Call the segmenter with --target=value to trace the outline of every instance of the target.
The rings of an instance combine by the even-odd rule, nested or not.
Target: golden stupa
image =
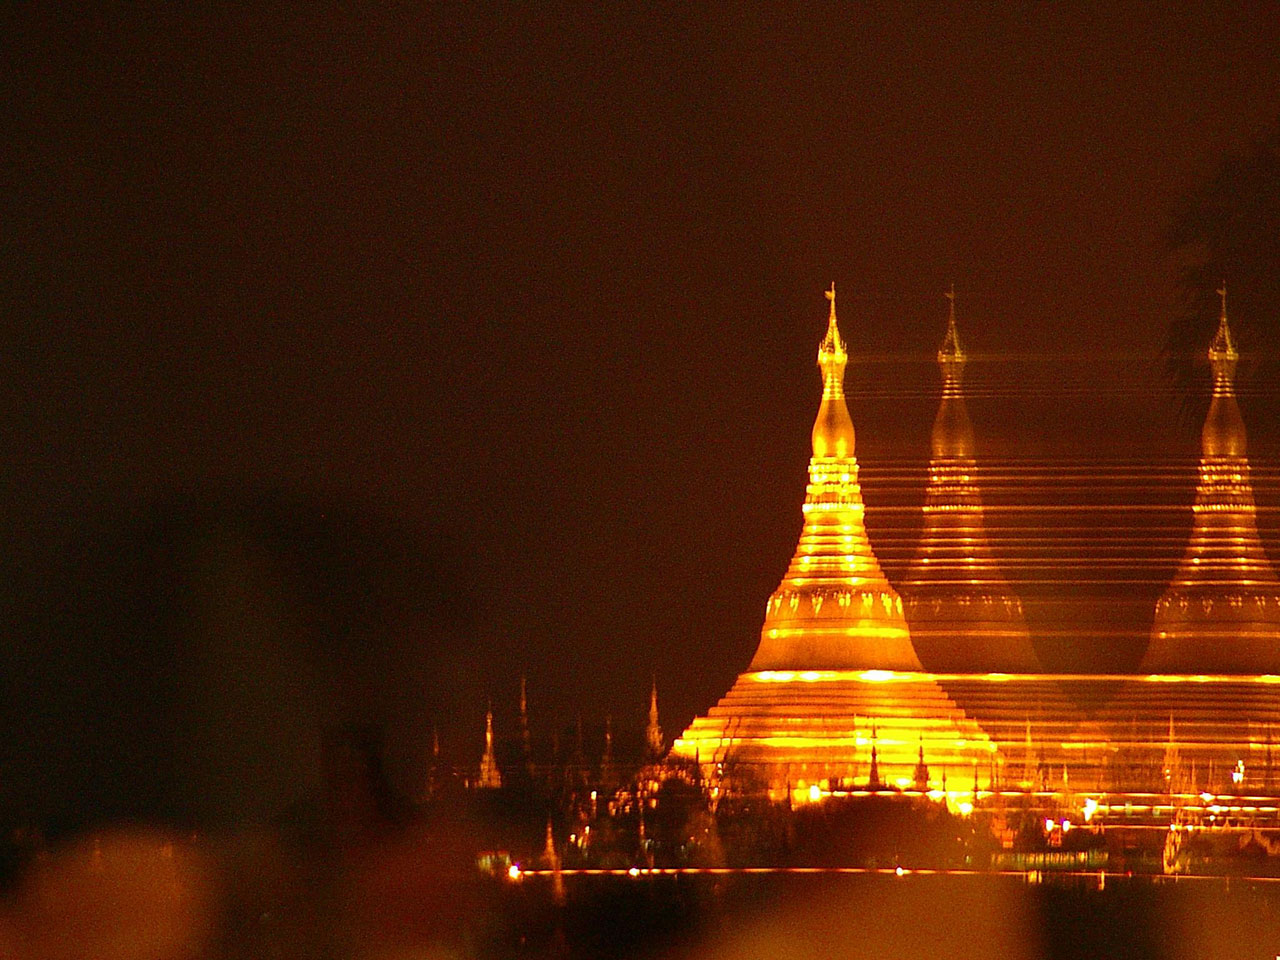
[[[799,545],[781,582],[767,602],[759,646],[748,669],[706,717],[697,718],[673,746],[673,755],[693,760],[716,773],[758,778],[772,785],[866,784],[902,786],[919,783],[920,750],[935,781],[945,773],[963,779],[979,761],[985,771],[995,747],[922,668],[911,641],[901,598],[886,579],[867,539],[855,448],[855,433],[845,400],[842,380],[849,355],[838,328],[833,284],[827,333],[817,350],[824,391],[812,434],[812,450]]]
[[[1218,327],[1208,352],[1213,381],[1210,406],[1202,432],[1199,477],[1193,508],[1193,528],[1184,557],[1167,590],[1157,602],[1150,643],[1140,668],[1144,675],[1129,678],[1110,701],[1102,718],[1116,756],[1147,757],[1129,773],[1127,786],[1172,790],[1177,779],[1193,794],[1224,789],[1275,795],[1276,775],[1272,760],[1274,741],[1280,733],[1280,582],[1260,543],[1246,447],[1246,434],[1233,383],[1238,356],[1227,319],[1225,285]]]
[[[956,324],[954,289],[948,293],[949,311],[946,333],[936,357],[942,374],[942,396],[932,432],[932,453],[923,508],[924,523],[918,550],[904,579],[899,580],[913,644],[926,669],[937,672],[1036,674],[1042,670],[1027,630],[1020,599],[1002,575],[987,538],[980,492],[977,484],[974,434],[962,389],[965,361]]]
[[[1157,603],[1151,641],[1141,667],[1145,672],[1160,674],[1280,674],[1280,582],[1259,540],[1246,446],[1246,433],[1233,384],[1238,355],[1228,326],[1224,285],[1219,326],[1208,353],[1213,378],[1212,399],[1203,429],[1199,479],[1193,510],[1193,530],[1183,560],[1168,589]]]

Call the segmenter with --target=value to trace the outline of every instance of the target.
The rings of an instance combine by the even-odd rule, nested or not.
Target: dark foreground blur
[[[875,956],[885,958],[1047,957],[1268,958],[1280,953],[1280,885],[1227,879],[1166,881],[1108,876],[1101,891],[1095,879],[1031,885],[1009,877],[749,875],[567,878],[561,904],[547,876],[527,876],[516,882],[478,872],[466,823],[409,829],[345,846],[266,831],[191,838],[142,829],[118,830],[68,841],[30,859],[5,902],[0,934],[0,957],[27,960],[240,960],[403,960],[524,957],[817,958]]]

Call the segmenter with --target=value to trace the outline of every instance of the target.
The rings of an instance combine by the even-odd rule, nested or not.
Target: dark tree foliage
[[[1224,156],[1214,174],[1173,207],[1167,234],[1168,242],[1179,263],[1179,283],[1183,294],[1182,307],[1170,325],[1164,348],[1166,370],[1182,399],[1182,415],[1187,426],[1198,428],[1207,409],[1209,377],[1206,351],[1216,329],[1219,312],[1218,287],[1225,278],[1228,292],[1228,314],[1241,358],[1237,384],[1247,421],[1257,423],[1280,415],[1280,308],[1280,127],[1277,123],[1245,152]]]

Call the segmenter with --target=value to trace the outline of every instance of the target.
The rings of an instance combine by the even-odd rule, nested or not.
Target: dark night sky
[[[954,279],[970,350],[988,355],[990,389],[970,407],[988,453],[1085,456],[1093,449],[1143,458],[1193,450],[1155,368],[1176,290],[1162,235],[1171,203],[1280,116],[1280,17],[1274,4],[808,5],[706,13],[704,8],[400,3],[358,16],[268,9],[200,15],[174,5],[101,7],[61,18],[32,3],[1,14],[5,142],[0,369],[5,704],[9,804],[82,816],[183,811],[236,791],[212,781],[258,770],[269,805],[311,766],[305,749],[262,750],[336,718],[387,721],[393,750],[410,757],[434,721],[459,755],[477,750],[484,697],[509,704],[522,671],[543,725],[613,712],[638,725],[651,672],[657,672],[670,728],[713,703],[753,653],[762,609],[794,546],[818,381],[812,362],[832,278],[855,361],[848,374],[863,463],[926,457],[946,284]]]

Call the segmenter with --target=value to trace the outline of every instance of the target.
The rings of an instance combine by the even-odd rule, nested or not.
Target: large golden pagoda
[[[1227,318],[1224,285],[1220,321],[1208,353],[1213,378],[1212,399],[1203,429],[1199,479],[1193,510],[1193,530],[1183,560],[1168,589],[1157,603],[1151,641],[1141,667],[1152,674],[1280,674],[1280,582],[1259,540],[1246,446],[1246,432],[1232,383],[1238,359]]]
[[[924,523],[919,548],[904,580],[899,581],[914,647],[927,670],[949,673],[1038,673],[1041,668],[1026,628],[1021,600],[1005,580],[992,553],[985,529],[982,499],[977,485],[974,435],[962,388],[965,359],[956,324],[954,289],[948,293],[949,309],[946,333],[936,357],[942,374],[942,396],[932,432],[932,454],[923,509]]]
[[[949,769],[953,777],[968,773],[980,758],[985,770],[994,746],[977,726],[962,713],[932,677],[924,673],[913,648],[899,595],[886,579],[868,541],[855,454],[855,433],[842,388],[848,353],[838,328],[833,284],[827,332],[817,351],[824,391],[812,434],[812,450],[799,544],[784,577],[767,602],[759,646],[749,668],[707,717],[697,718],[673,746],[673,754],[718,768],[747,769],[773,784],[862,780],[902,785],[914,782],[921,749],[935,778]]]

